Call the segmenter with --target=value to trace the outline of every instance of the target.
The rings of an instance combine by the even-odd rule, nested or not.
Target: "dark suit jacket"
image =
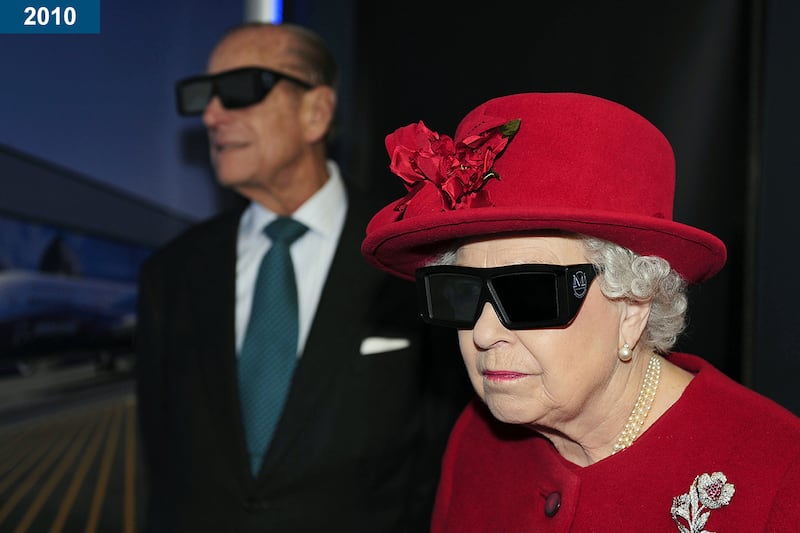
[[[442,454],[450,428],[471,393],[454,332],[426,328],[417,314],[414,283],[391,277],[366,264],[359,250],[372,209],[350,192],[350,208],[307,343],[295,373],[284,413],[257,480],[249,472],[238,394],[234,333],[234,300],[237,231],[240,208],[198,225],[149,257],[141,270],[138,318],[138,408],[148,491],[148,532],[307,532],[334,531],[382,533],[427,531]],[[409,338],[409,348],[371,355],[360,355],[361,340],[373,336]]]

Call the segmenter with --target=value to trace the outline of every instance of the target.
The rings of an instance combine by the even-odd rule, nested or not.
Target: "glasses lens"
[[[596,272],[591,264],[571,265],[521,264],[491,268],[476,268],[456,266],[435,266],[417,269],[417,274],[422,318],[431,323],[462,329],[472,329],[486,301],[491,301],[504,327],[514,330],[549,328],[567,326],[574,319],[581,307]]]
[[[182,81],[177,84],[177,96],[179,113],[183,115],[195,115],[202,114],[214,96],[218,96],[223,106],[228,109],[244,108],[255,104],[263,100],[276,83],[280,76],[268,70],[256,68],[245,68],[210,76],[196,77]]]
[[[211,79],[198,79],[179,83],[177,89],[179,112],[184,115],[189,115],[202,113],[211,99],[213,85]]]
[[[552,321],[559,317],[557,278],[556,273],[540,272],[522,272],[498,276],[492,279],[491,283],[500,305],[505,313],[511,326],[515,324],[527,324]]]
[[[428,314],[431,319],[442,322],[454,327],[471,327],[475,317],[481,294],[482,286],[482,279],[475,277],[450,273],[434,274],[425,277],[427,287],[428,307]]]
[[[224,74],[217,77],[215,84],[215,92],[224,107],[230,109],[242,108],[256,104],[265,97],[274,84],[263,83],[261,73],[258,69],[244,69]]]

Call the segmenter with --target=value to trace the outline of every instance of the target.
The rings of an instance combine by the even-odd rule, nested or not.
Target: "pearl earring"
[[[625,343],[618,351],[618,356],[621,361],[626,362],[631,361],[633,353],[628,343]]]

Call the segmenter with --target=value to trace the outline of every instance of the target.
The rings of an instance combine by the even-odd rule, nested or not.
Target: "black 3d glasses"
[[[475,268],[459,266],[431,266],[418,269],[416,273],[420,310],[423,320],[432,324],[463,329],[473,329],[487,301],[491,303],[502,324],[508,329],[515,330],[562,327],[571,323],[580,309],[592,281],[597,274],[592,264],[567,265],[523,264],[491,268]]]
[[[251,106],[263,100],[278,82],[284,79],[310,90],[314,85],[293,76],[268,69],[255,67],[247,67],[223,72],[213,75],[197,76],[180,80],[176,85],[177,106],[180,114],[186,116],[202,114],[213,97],[217,95],[225,109],[236,109]]]

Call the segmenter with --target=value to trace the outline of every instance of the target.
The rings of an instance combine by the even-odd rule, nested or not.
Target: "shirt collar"
[[[341,214],[347,207],[347,197],[340,170],[336,162],[332,160],[327,160],[327,167],[329,178],[323,186],[293,213],[292,217],[306,225],[310,232],[316,233],[326,238],[332,235],[336,230]],[[255,202],[251,202],[242,215],[239,230],[239,239],[247,241],[259,236],[264,227],[277,217],[276,213]]]

